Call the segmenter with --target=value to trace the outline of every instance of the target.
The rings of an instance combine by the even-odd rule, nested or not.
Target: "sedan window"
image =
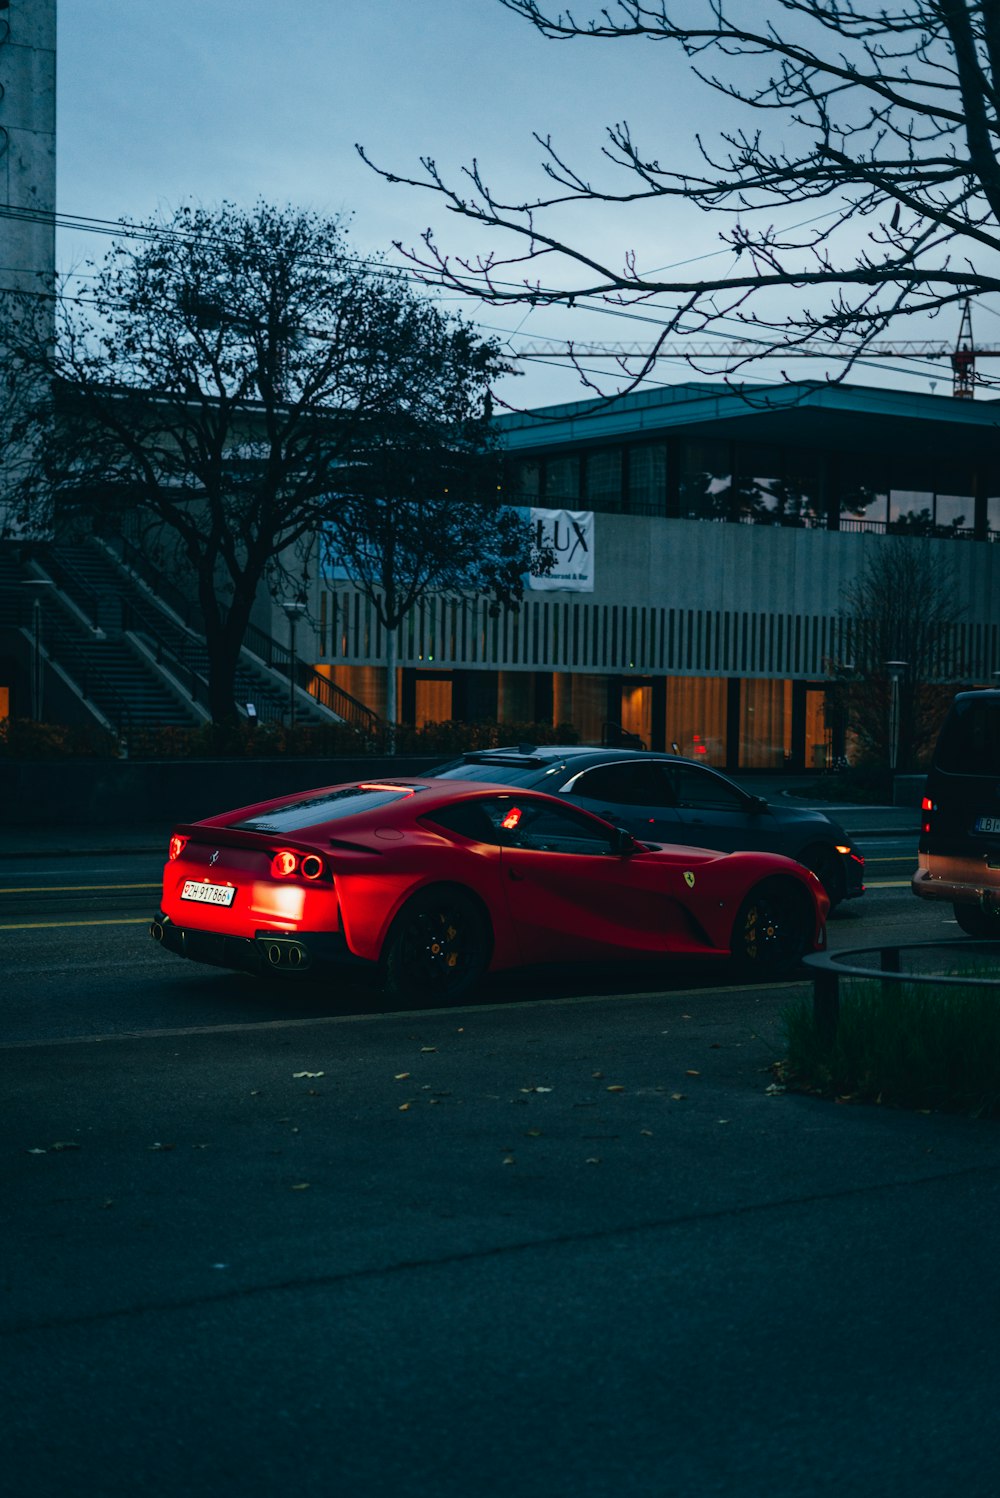
[[[670,766],[668,772],[672,778],[676,789],[677,803],[680,807],[737,812],[746,812],[748,808],[748,799],[741,790],[723,777],[695,766],[675,764]]]
[[[583,772],[566,787],[576,796],[591,800],[643,807],[671,806],[675,804],[674,792],[659,763],[652,761],[631,761],[602,765]]]

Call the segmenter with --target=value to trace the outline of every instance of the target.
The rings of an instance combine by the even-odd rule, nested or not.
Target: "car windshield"
[[[947,773],[973,775],[1000,775],[1000,701],[982,701],[969,700],[956,703],[943,728],[936,750],[935,759],[937,767]]]
[[[307,796],[256,817],[232,825],[235,829],[272,833],[289,833],[318,823],[358,814],[390,804],[410,794],[409,787],[373,787],[360,785]]]

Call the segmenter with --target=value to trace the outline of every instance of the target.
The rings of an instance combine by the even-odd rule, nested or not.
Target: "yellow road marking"
[[[883,888],[907,888],[911,887],[911,879],[903,879],[905,880],[887,881],[866,881],[866,889]]]
[[[0,897],[4,894],[40,893],[56,893],[86,891],[97,891],[143,889],[156,889],[161,887],[161,881],[153,883],[137,883],[100,885],[96,884],[84,884],[72,886],[0,887]]]
[[[150,917],[133,918],[69,921],[63,922],[43,922],[16,924],[0,924],[0,931],[16,931],[34,929],[62,929],[71,927],[121,925],[130,924],[149,924]]]

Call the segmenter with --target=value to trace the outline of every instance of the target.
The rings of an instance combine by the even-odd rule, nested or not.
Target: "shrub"
[[[113,758],[119,754],[119,743],[115,735],[97,725],[67,725],[37,722],[31,719],[6,718],[0,721],[0,757],[28,760],[55,760],[69,758]]]
[[[1000,1004],[995,986],[981,987],[879,980],[842,980],[839,1022],[833,1037],[823,1035],[817,1028],[809,1000],[792,1007],[783,1014],[788,1050],[785,1075],[789,1084],[828,1094],[907,1107],[963,1112],[977,1116],[1000,1114]]]

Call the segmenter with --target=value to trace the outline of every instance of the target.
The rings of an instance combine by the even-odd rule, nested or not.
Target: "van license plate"
[[[236,892],[236,887],[229,885],[224,886],[189,880],[184,883],[181,893],[181,899],[218,906],[230,906],[233,902]]]
[[[980,816],[975,822],[974,829],[977,832],[990,833],[1000,833],[1000,817],[992,816]]]

